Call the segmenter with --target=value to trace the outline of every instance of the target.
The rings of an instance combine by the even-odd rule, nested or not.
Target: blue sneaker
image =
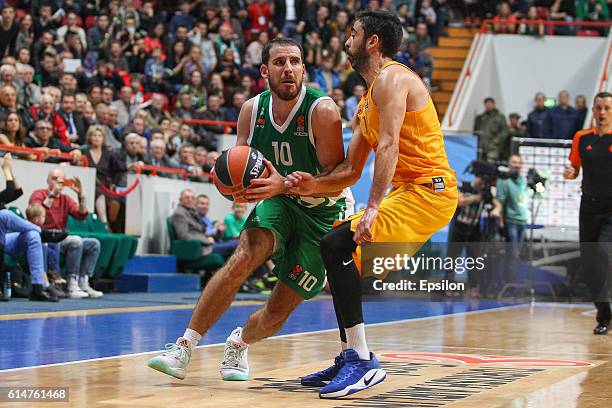
[[[352,349],[348,349],[343,352],[345,365],[340,370],[330,383],[321,389],[319,393],[320,398],[337,398],[346,396],[360,391],[373,386],[383,381],[386,377],[386,373],[381,367],[373,353],[370,353],[370,360],[360,360],[356,351]]]
[[[342,353],[340,355],[336,356],[333,365],[321,371],[308,375],[304,377],[300,378],[301,385],[309,387],[323,387],[330,383],[344,365],[344,357]]]

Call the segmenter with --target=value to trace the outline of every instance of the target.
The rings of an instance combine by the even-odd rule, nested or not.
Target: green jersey
[[[303,171],[315,175],[319,174],[323,171],[323,167],[317,158],[315,140],[312,129],[312,114],[318,103],[326,99],[331,99],[326,94],[303,86],[297,102],[284,123],[280,125],[275,122],[273,114],[273,103],[271,91],[265,91],[255,97],[251,118],[250,130],[248,144],[261,152],[267,160],[271,161],[280,174],[285,176],[295,171]],[[304,197],[290,196],[305,208],[330,209],[334,208],[339,212],[345,211],[347,204],[352,207],[352,197],[349,189],[345,189],[338,197]]]

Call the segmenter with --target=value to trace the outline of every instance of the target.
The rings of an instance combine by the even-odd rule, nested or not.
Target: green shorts
[[[259,202],[250,214],[243,228],[262,228],[272,231],[275,237],[275,248],[272,258],[275,264],[275,272],[280,280],[298,294],[305,299],[310,299],[319,293],[325,285],[325,269],[320,253],[320,241],[325,234],[331,230],[334,221],[338,219],[339,212],[335,207],[308,209],[287,196],[274,196],[276,197]]]

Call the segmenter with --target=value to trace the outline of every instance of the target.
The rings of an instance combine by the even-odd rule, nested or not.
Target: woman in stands
[[[192,95],[193,99],[193,108],[196,110],[206,110],[207,94],[206,87],[203,80],[203,76],[202,72],[198,70],[194,70],[191,74],[189,84],[183,86],[179,94],[187,93]],[[177,103],[177,107],[181,108],[180,101]]]
[[[25,140],[26,130],[22,122],[20,115],[15,112],[9,112],[4,121],[0,130],[0,143],[6,145],[21,147],[25,147]],[[36,156],[34,155],[24,154],[18,156],[24,159],[30,160],[34,160]]]
[[[96,177],[95,204],[96,212],[101,220],[108,228],[109,224],[108,222],[106,197],[100,187],[101,184],[110,189],[116,184],[115,182],[124,172],[132,170],[144,163],[136,162],[128,165],[119,159],[116,153],[112,149],[105,147],[105,133],[101,126],[94,125],[90,127],[87,133],[86,138],[88,144],[86,153],[85,154],[89,161],[89,167],[96,167],[97,173]]]

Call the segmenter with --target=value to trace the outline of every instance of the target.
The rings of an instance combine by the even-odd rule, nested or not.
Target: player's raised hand
[[[266,178],[251,179],[249,187],[245,192],[244,196],[247,201],[251,202],[255,202],[270,198],[286,192],[285,184],[284,183],[285,179],[274,167],[270,161],[264,159],[264,163],[268,170],[269,176]]]
[[[285,186],[287,189],[289,194],[294,194],[301,195],[305,196],[314,194],[317,182],[315,177],[312,174],[300,171],[296,171],[288,175],[285,179]]]
[[[378,210],[374,208],[367,208],[364,213],[358,225],[354,235],[353,240],[359,245],[361,245],[368,242],[372,242],[374,239],[372,232],[372,226],[378,214]]]

